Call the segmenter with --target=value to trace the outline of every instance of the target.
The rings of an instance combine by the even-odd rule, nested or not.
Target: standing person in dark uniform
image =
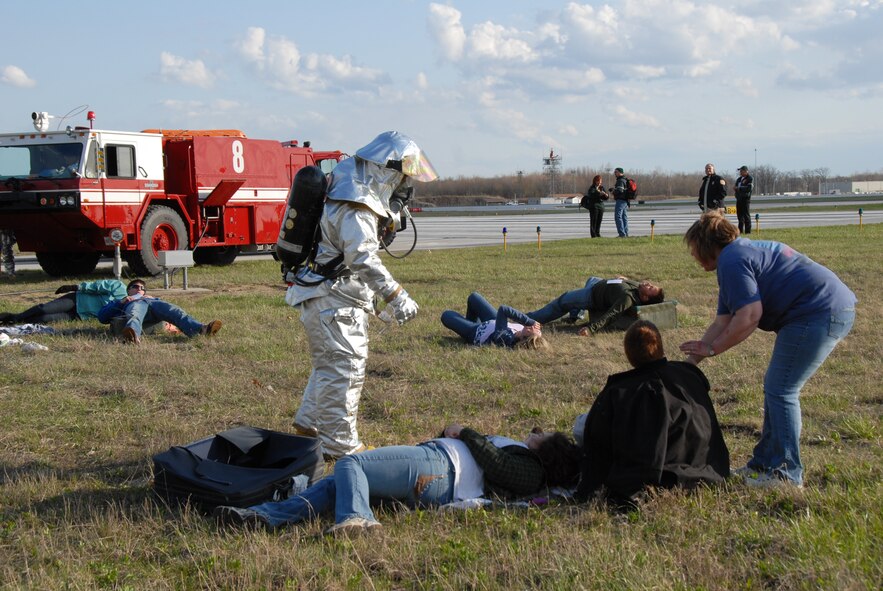
[[[715,173],[715,168],[713,164],[709,163],[705,167],[705,171],[706,175],[703,180],[699,193],[698,205],[703,212],[714,209],[720,209],[724,207],[724,199],[727,193],[726,180]]]
[[[629,204],[627,196],[627,180],[624,174],[623,168],[618,167],[613,171],[616,178],[615,185],[613,191],[615,203],[615,210],[614,214],[617,231],[619,237],[628,237],[628,212]]]
[[[599,175],[595,175],[585,197],[586,208],[589,212],[590,218],[590,236],[593,238],[600,237],[600,228],[605,208],[603,202],[609,199],[609,195],[602,185],[602,177]]]
[[[736,199],[736,206],[738,222],[738,228],[740,233],[751,234],[750,200],[753,188],[753,179],[748,171],[748,167],[744,165],[739,168],[740,175],[736,180],[734,186],[734,191]]]

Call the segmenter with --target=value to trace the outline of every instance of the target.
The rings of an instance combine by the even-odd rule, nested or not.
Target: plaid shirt
[[[499,448],[495,446],[484,436],[469,428],[462,428],[459,438],[468,448],[474,459],[484,472],[485,490],[502,497],[520,496],[538,492],[545,484],[545,472],[537,455],[529,449],[516,445]]]

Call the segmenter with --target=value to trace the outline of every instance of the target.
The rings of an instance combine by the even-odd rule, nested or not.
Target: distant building
[[[830,182],[822,183],[821,188],[821,193],[834,194],[859,193],[872,193],[883,192],[883,181],[843,181],[839,182]]]

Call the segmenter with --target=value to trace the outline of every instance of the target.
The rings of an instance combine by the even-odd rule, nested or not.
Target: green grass
[[[151,495],[151,455],[240,423],[287,431],[311,368],[297,312],[284,304],[276,263],[243,261],[226,268],[195,268],[189,282],[213,291],[168,297],[204,321],[220,317],[226,326],[213,340],[153,335],[138,349],[113,342],[97,322],[61,324],[63,335],[36,337],[50,351],[28,356],[17,347],[0,349],[0,585],[10,589],[803,589],[877,589],[883,586],[883,463],[881,415],[879,294],[883,225],[876,225],[763,231],[761,237],[782,240],[835,270],[860,297],[856,327],[804,389],[802,454],[808,474],[804,491],[755,491],[734,483],[692,494],[666,492],[651,496],[640,510],[620,516],[594,504],[524,510],[381,512],[386,534],[381,540],[338,541],[321,537],[327,519],[273,533],[219,530],[210,519],[186,508],[167,507]],[[372,445],[415,443],[435,435],[446,422],[458,421],[483,431],[520,435],[534,425],[569,430],[575,416],[587,409],[610,373],[626,369],[619,334],[580,339],[568,326],[548,331],[554,350],[542,353],[463,347],[437,320],[444,308],[463,309],[468,292],[478,289],[492,301],[529,310],[582,283],[588,274],[657,279],[679,303],[679,328],[664,332],[670,358],[678,359],[677,344],[700,335],[715,312],[716,279],[695,265],[677,235],[623,240],[580,240],[544,243],[541,255],[534,245],[417,252],[403,261],[387,260],[390,269],[421,305],[421,314],[411,323],[382,332],[375,321],[359,423],[363,438]],[[735,466],[746,461],[761,427],[762,381],[773,338],[758,332],[740,346],[703,364]],[[59,282],[25,270],[14,284],[0,282],[0,310],[16,310],[51,297]]]

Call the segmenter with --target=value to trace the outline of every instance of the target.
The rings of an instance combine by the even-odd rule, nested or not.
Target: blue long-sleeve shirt
[[[516,340],[515,332],[509,325],[509,319],[513,320],[525,326],[532,326],[536,322],[520,311],[509,306],[503,305],[498,308],[496,319],[483,322],[476,330],[476,339],[480,339],[486,328],[492,321],[494,324],[494,331],[487,337],[481,341],[473,343],[476,345],[483,345],[492,343],[497,346],[514,347]]]

